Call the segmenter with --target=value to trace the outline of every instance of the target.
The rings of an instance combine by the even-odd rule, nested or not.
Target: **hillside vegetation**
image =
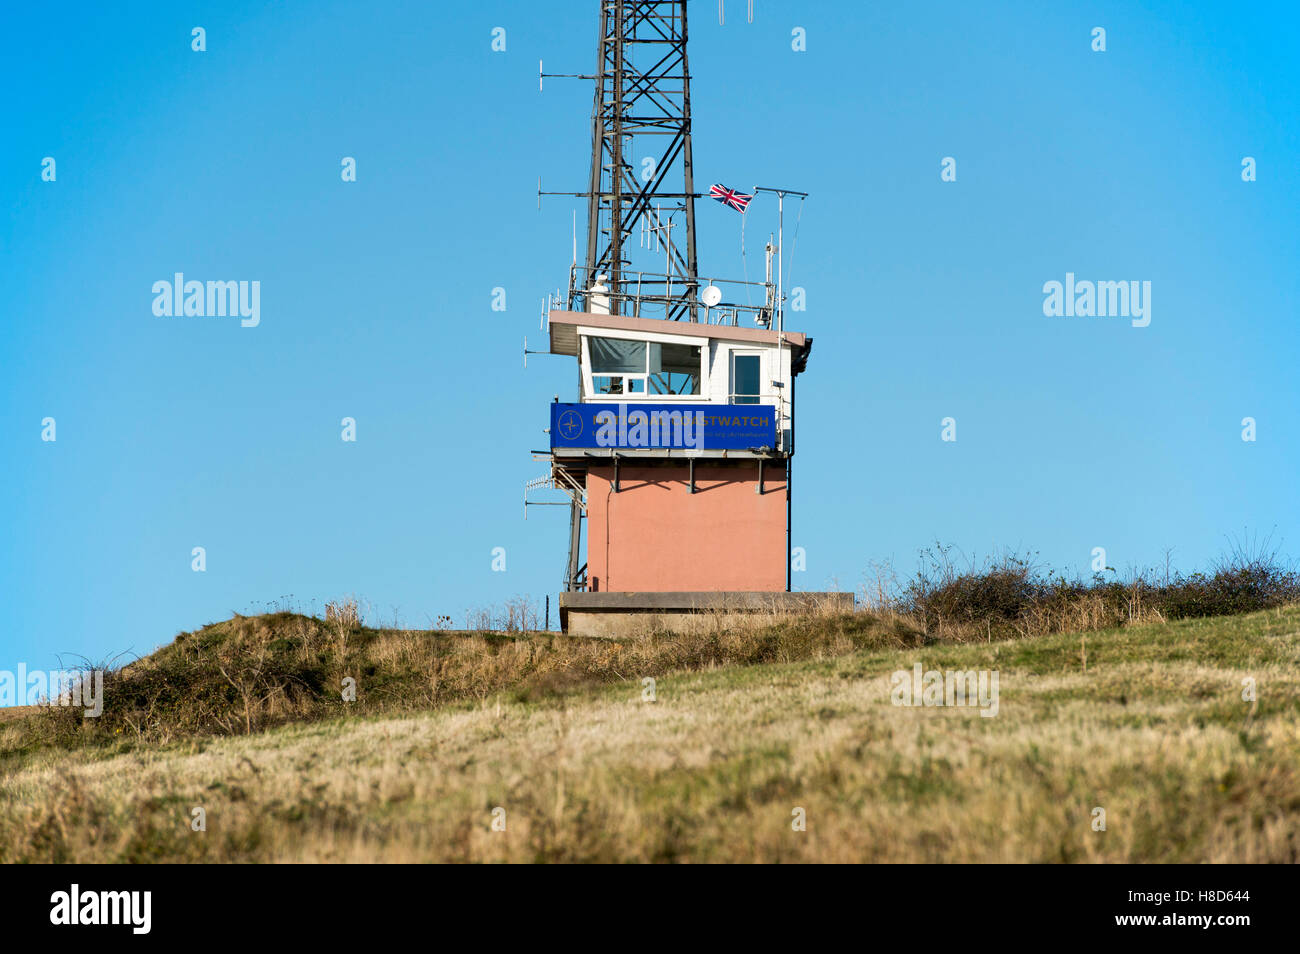
[[[1133,624],[1101,631],[945,643],[898,620],[865,613],[621,644],[548,637],[505,638],[350,630],[295,615],[235,619],[191,634],[119,675],[118,689],[133,686],[126,708],[106,692],[105,716],[89,729],[56,711],[0,726],[6,769],[0,785],[0,861],[1300,861],[1300,607],[1287,606],[1245,615]],[[1001,704],[991,719],[972,709],[891,705],[890,674],[917,664],[928,670],[996,670]],[[329,701],[345,668],[358,673],[357,702]],[[196,698],[177,696],[163,677],[189,671]],[[1106,830],[1093,830],[1098,808],[1105,810]],[[207,831],[191,830],[199,808]],[[791,829],[801,809],[807,830]]]
[[[900,584],[883,571],[858,612],[749,620],[710,615],[695,632],[610,641],[535,632],[410,631],[363,626],[354,605],[330,605],[326,620],[289,612],[235,617],[183,634],[157,652],[103,675],[103,714],[87,719],[77,707],[42,707],[0,718],[0,861],[586,860],[633,861],[1296,861],[1300,851],[1300,578],[1264,550],[1235,552],[1207,574],[1143,573],[1069,581],[1014,555],[959,569],[945,548],[934,549],[919,574]],[[890,675],[916,667],[998,675],[1000,699],[991,718],[972,708],[897,705]]]
[[[355,604],[332,604],[325,619],[286,612],[241,616],[183,634],[150,656],[104,673],[105,710],[100,718],[83,719],[79,709],[47,709],[0,736],[6,758],[48,747],[107,747],[111,751],[217,735],[249,734],[276,726],[347,715],[412,712],[500,695],[524,701],[584,686],[607,684],[688,670],[813,659],[867,650],[1020,638],[1269,609],[1300,602],[1300,576],[1265,547],[1236,548],[1208,574],[1134,573],[1125,583],[1099,575],[1086,582],[1038,571],[1029,559],[1013,554],[959,569],[946,547],[923,551],[923,569],[903,584],[880,575],[858,612],[748,620],[720,615],[705,616],[693,634],[652,633],[634,640],[606,641],[519,630],[512,623],[525,615],[512,611],[508,631],[480,632],[372,628],[362,625]]]

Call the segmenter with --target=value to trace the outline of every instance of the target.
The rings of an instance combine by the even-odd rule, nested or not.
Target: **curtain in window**
[[[645,374],[647,369],[646,342],[600,337],[590,337],[589,346],[593,373],[599,374],[620,373],[630,373]]]

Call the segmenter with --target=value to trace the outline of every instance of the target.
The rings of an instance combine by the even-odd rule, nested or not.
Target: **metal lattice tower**
[[[687,35],[687,0],[601,0],[598,66],[592,122],[592,153],[588,197],[588,225],[585,281],[603,273],[612,292],[611,311],[622,314],[634,284],[637,292],[664,295],[666,317],[696,319],[697,271]],[[633,232],[638,226],[653,231],[663,259],[653,269],[634,269],[631,257],[639,244]]]
[[[670,320],[698,320],[698,291],[693,178],[686,0],[600,0],[599,42],[596,74],[576,77],[595,81],[590,174],[587,192],[542,192],[539,181],[539,209],[541,195],[571,195],[588,199],[588,225],[585,263],[580,269],[575,262],[568,300],[570,310],[596,310],[590,291],[598,282],[605,287],[598,306],[615,314],[629,314],[648,302]],[[585,589],[586,567],[579,566],[585,498],[581,488],[574,486],[570,495],[570,541],[564,582],[566,591]],[[546,74],[539,68],[540,77],[575,74]]]

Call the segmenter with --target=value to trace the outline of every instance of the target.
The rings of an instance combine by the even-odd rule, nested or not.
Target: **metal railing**
[[[639,271],[623,271],[616,283],[585,266],[573,265],[570,270],[567,305],[570,311],[619,314],[635,317],[690,319],[693,312],[702,323],[738,326],[743,318],[759,327],[771,327],[776,290],[772,283],[700,277],[692,282],[680,276]],[[745,303],[723,300],[708,306],[700,298],[701,292],[710,285],[720,290],[725,298],[747,297]],[[753,298],[760,298],[762,303],[754,304]]]

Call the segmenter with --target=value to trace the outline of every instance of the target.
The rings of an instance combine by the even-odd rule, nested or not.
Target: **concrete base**
[[[736,621],[759,622],[774,616],[824,612],[851,612],[854,608],[854,594],[845,592],[681,591],[677,592],[566,592],[559,595],[559,612],[562,631],[574,635],[626,638],[649,635],[656,631],[689,632],[719,628]]]

